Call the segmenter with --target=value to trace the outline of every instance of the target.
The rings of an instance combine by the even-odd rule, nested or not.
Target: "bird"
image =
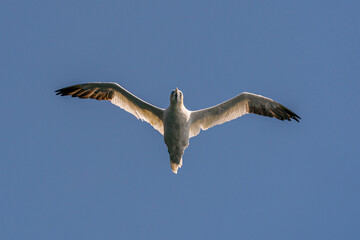
[[[139,98],[118,84],[111,82],[93,82],[74,85],[56,90],[56,95],[77,97],[81,99],[92,99],[109,101],[113,104],[132,114],[137,118],[148,123],[164,137],[164,141],[167,146],[170,159],[170,165],[172,170],[176,175],[183,162],[182,158],[185,150],[189,144],[189,139],[198,135],[201,130],[205,130],[217,125],[219,125],[250,113],[289,121],[294,120],[298,122],[301,118],[291,110],[269,98],[251,93],[244,92],[226,101],[212,107],[194,111],[188,110],[184,105],[184,94],[177,88],[170,93],[170,105],[165,109],[157,107]]]

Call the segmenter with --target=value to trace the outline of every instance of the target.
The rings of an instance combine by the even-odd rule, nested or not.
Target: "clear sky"
[[[15,1],[1,0],[0,5],[0,76],[1,98],[0,223],[0,239],[9,239],[232,239],[317,239],[360,239],[360,131],[359,127],[360,111],[360,2],[354,1],[208,1],[73,1]],[[171,172],[167,150],[161,135],[150,126],[110,103],[55,96],[54,90],[74,84],[99,81],[116,82],[146,101],[163,108],[168,107],[170,92],[177,87],[183,91],[186,108],[193,110],[212,106],[246,91],[267,96],[290,108],[303,118],[301,122],[285,122],[251,114],[203,132],[192,140],[184,155],[184,163],[177,176]]]

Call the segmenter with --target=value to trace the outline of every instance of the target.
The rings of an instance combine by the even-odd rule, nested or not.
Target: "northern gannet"
[[[189,145],[189,139],[199,134],[200,130],[204,130],[237,118],[243,115],[250,113],[276,118],[280,120],[294,120],[299,122],[300,117],[292,111],[271,99],[255,94],[244,92],[229,100],[215,106],[201,110],[193,111],[186,109],[183,103],[184,97],[182,92],[177,88],[170,93],[170,106],[166,109],[161,109],[144,101],[128,91],[116,83],[84,83],[63,88],[55,91],[59,95],[63,96],[70,95],[73,97],[88,98],[99,100],[107,100],[128,112],[132,114],[137,118],[147,122],[151,125],[164,136],[164,140],[169,152],[171,169],[176,174],[178,170],[182,165],[182,158],[184,151]]]

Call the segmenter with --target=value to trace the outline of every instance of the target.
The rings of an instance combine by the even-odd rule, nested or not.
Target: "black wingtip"
[[[294,120],[298,122],[300,122],[298,121],[302,118],[295,113],[289,109],[281,105],[282,107],[288,115],[288,119],[290,122],[292,118]]]
[[[298,122],[300,122],[301,117],[294,113],[292,114],[295,114],[291,117]]]
[[[70,95],[69,92],[70,94],[71,90],[73,90],[75,86],[69,86],[71,87],[67,87],[59,89],[54,91],[56,94],[56,95],[65,96]]]
[[[65,96],[66,96],[66,94],[60,90],[56,90],[55,93],[56,91],[56,95]]]

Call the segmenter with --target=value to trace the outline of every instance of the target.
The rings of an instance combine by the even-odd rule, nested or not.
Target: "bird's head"
[[[177,87],[176,89],[171,92],[170,99],[171,104],[182,104],[183,102],[183,94],[180,90],[179,91]]]

